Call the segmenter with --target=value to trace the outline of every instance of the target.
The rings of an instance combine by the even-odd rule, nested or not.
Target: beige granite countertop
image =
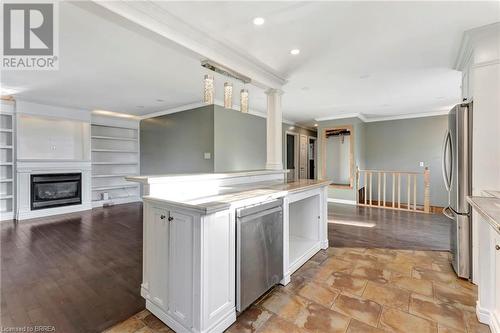
[[[466,199],[478,213],[483,216],[486,221],[500,234],[500,198],[494,197],[479,197],[471,196]]]
[[[500,191],[498,190],[484,190],[485,195],[492,197],[499,198],[500,198]]]
[[[226,187],[220,190],[218,194],[183,200],[174,200],[171,198],[166,198],[151,196],[145,196],[143,200],[159,201],[174,205],[183,208],[197,211],[203,214],[207,214],[227,209],[231,206],[232,203],[258,197],[264,197],[275,198],[284,196],[288,194],[326,186],[332,182],[328,180],[314,180],[304,179],[292,182],[274,181],[246,184]]]
[[[219,173],[196,173],[153,175],[126,176],[125,179],[129,181],[139,182],[145,184],[159,184],[169,182],[176,182],[204,180],[209,180],[224,179],[253,176],[277,174],[284,174],[288,172],[288,170],[248,170],[246,171],[225,172]]]

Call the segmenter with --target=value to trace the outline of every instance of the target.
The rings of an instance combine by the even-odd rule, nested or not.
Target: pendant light
[[[227,109],[231,109],[232,107],[232,93],[233,87],[232,83],[228,82],[227,81],[224,85],[224,107]]]
[[[248,113],[249,109],[249,97],[248,90],[244,88],[240,90],[240,111],[243,113]]]
[[[204,93],[203,100],[205,104],[213,104],[214,102],[214,79],[213,75],[208,74],[204,76]]]

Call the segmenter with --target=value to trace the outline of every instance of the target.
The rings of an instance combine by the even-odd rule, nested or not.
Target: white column
[[[283,91],[276,89],[269,89],[266,91],[267,97],[267,119],[266,123],[267,127],[267,152],[266,169],[280,170],[283,169],[282,158],[282,120],[281,97]]]

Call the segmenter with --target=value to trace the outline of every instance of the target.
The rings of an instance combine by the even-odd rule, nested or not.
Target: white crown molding
[[[158,34],[204,58],[207,58],[223,65],[251,78],[254,85],[264,88],[278,88],[284,85],[287,81],[272,69],[266,65],[251,57],[215,39],[207,33],[200,30],[167,11],[164,7],[160,6],[152,1],[100,1],[94,0],[95,3],[143,27]]]
[[[171,108],[164,110],[143,115],[138,117],[141,120],[161,116],[170,114],[189,110],[208,105],[203,102],[197,102],[195,103],[191,103]],[[267,114],[263,112],[252,109],[249,109],[248,113],[257,116],[264,118],[267,118]],[[224,107],[223,101],[215,98],[213,105],[218,105],[216,106]],[[281,122],[291,125],[296,125],[296,123],[290,120],[283,118]],[[234,110],[237,111],[239,110]],[[302,127],[304,126],[299,126]]]
[[[357,113],[337,115],[329,117],[325,117],[314,119],[319,122],[323,121],[332,120],[352,118],[357,118],[366,123],[384,121],[395,120],[408,119],[428,117],[444,115],[448,114],[450,110],[440,110],[442,111],[426,112],[420,113],[408,114],[389,116],[371,117],[367,117],[361,113]]]
[[[314,120],[319,122],[324,121],[341,119],[352,118],[357,118],[363,121],[364,122],[368,121],[366,117],[363,114],[359,113],[350,113],[348,114],[342,114],[329,116],[325,117],[315,118]]]
[[[366,120],[362,120],[367,123],[371,122],[375,122],[393,120],[409,119],[418,118],[431,117],[436,116],[445,115],[449,113],[449,110],[440,110],[442,111],[428,112],[418,113],[412,114],[408,114],[391,116],[383,117],[367,118],[365,117]]]
[[[471,29],[464,32],[458,54],[455,63],[454,69],[462,71],[466,68],[469,62],[475,54],[475,48],[479,46],[477,45],[481,39],[489,38],[491,41],[491,43],[498,43],[498,36],[500,33],[500,22],[495,22],[487,25]],[[490,59],[486,61],[482,60],[481,63],[486,63],[493,62],[496,60],[498,60],[499,54],[497,54],[495,59]]]

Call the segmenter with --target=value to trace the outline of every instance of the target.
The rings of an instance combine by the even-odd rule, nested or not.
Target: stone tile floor
[[[289,333],[336,332],[358,333],[395,332],[424,333],[428,332],[445,333],[455,332],[472,333],[490,332],[489,328],[477,321],[474,308],[477,297],[476,286],[456,277],[450,264],[448,252],[378,249],[354,248],[330,248],[325,251],[321,251],[295,273],[289,285],[276,287],[239,316],[236,322],[226,331],[230,333],[249,332]],[[124,332],[137,333],[160,332],[173,332],[145,309],[131,318],[109,329],[106,333]]]

